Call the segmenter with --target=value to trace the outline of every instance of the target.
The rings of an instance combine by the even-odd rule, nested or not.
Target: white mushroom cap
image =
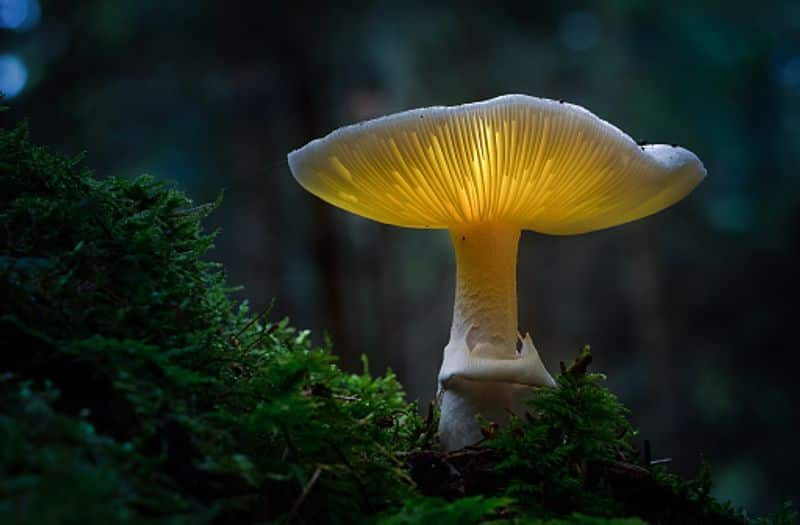
[[[639,145],[624,132],[580,106],[523,95],[505,95],[485,101],[455,106],[416,109],[344,127],[289,154],[289,164],[294,177],[307,190],[335,206],[383,223],[416,228],[448,228],[455,225],[484,222],[501,223],[549,234],[576,234],[610,227],[653,214],[684,198],[707,173],[697,156],[683,148],[666,145]]]

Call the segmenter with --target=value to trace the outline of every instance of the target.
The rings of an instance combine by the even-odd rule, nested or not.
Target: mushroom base
[[[445,450],[456,450],[476,443],[484,438],[477,417],[478,413],[482,417],[501,425],[507,424],[511,413],[522,414],[525,409],[524,401],[531,394],[531,387],[512,383],[473,381],[460,379],[451,381],[451,388],[440,392],[438,401],[441,411],[439,430],[440,443]]]
[[[525,412],[525,400],[535,386],[555,387],[556,383],[546,369],[533,345],[530,335],[521,338],[521,347],[519,351],[512,348],[512,358],[490,358],[475,356],[465,343],[452,342],[444,349],[444,359],[439,375],[439,387],[438,402],[441,412],[439,426],[440,443],[445,450],[454,450],[477,443],[483,437],[477,417],[481,417],[501,425],[506,423],[512,413],[519,415]]]

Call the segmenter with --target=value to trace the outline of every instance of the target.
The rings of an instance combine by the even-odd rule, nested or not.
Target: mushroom
[[[516,262],[519,238],[523,229],[557,235],[572,235],[611,227],[656,213],[685,197],[707,174],[699,158],[684,148],[658,144],[639,145],[619,129],[578,105],[522,95],[509,95],[458,106],[415,109],[341,128],[288,154],[290,171],[302,187],[330,204],[375,221],[400,227],[449,229],[455,252],[457,272],[453,320],[438,379],[440,416],[440,442],[447,451],[463,447],[483,439],[476,414],[502,424],[510,412],[521,413],[531,388],[556,386],[527,332],[523,338],[517,329]]]

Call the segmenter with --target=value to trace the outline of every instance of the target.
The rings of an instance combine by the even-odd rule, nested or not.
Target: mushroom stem
[[[516,262],[520,228],[499,224],[481,224],[454,227],[450,230],[457,261],[457,280],[450,340],[444,350],[444,357],[439,376],[440,440],[444,449],[451,450],[474,444],[483,438],[476,418],[477,414],[501,424],[506,422],[510,412],[521,413],[524,409],[523,401],[531,386],[555,386],[554,381],[544,367],[528,334],[524,339],[519,336],[516,289]],[[517,338],[522,342],[521,350],[517,350]]]
[[[450,229],[457,262],[457,278],[453,319],[450,341],[461,341],[465,339],[474,356],[505,358],[515,358],[518,335],[518,317],[516,287],[516,266],[518,245],[521,232],[519,228],[502,225],[484,224]]]

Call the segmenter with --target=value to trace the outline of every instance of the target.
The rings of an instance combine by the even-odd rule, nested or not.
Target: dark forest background
[[[395,369],[412,399],[432,400],[443,345],[447,342],[454,284],[454,263],[447,232],[405,230],[372,223],[329,206],[300,189],[289,173],[285,154],[343,124],[418,106],[464,103],[506,93],[523,93],[571,101],[587,107],[640,140],[682,144],[702,158],[710,176],[689,198],[657,216],[610,230],[571,238],[523,234],[519,263],[520,329],[529,330],[551,371],[584,344],[592,344],[598,370],[604,371],[658,457],[671,457],[678,472],[694,473],[703,457],[711,462],[717,495],[757,513],[772,510],[781,497],[800,499],[796,476],[800,470],[797,371],[798,234],[800,230],[800,5],[796,2],[531,2],[472,5],[415,1],[332,4],[154,0],[0,0],[0,90],[6,93],[5,127],[27,117],[33,139],[66,154],[88,153],[88,164],[106,175],[150,174],[175,181],[197,201],[213,200],[223,187],[226,199],[211,220],[222,230],[214,254],[256,310],[276,299],[275,310],[321,339],[329,331],[344,369],[358,370],[360,353],[368,354],[373,372]]]

